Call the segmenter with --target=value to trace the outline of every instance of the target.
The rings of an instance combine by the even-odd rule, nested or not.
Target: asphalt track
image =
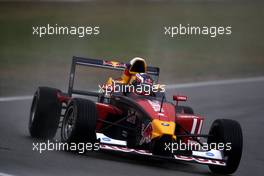
[[[0,176],[17,175],[15,176],[46,175],[103,175],[108,176],[145,175],[157,176],[178,175],[184,176],[191,175],[212,175],[207,167],[202,165],[192,164],[163,162],[146,158],[139,156],[131,156],[108,153],[92,153],[85,155],[77,155],[70,153],[54,151],[48,151],[41,154],[32,150],[32,142],[37,142],[30,139],[27,127],[29,110],[31,101],[27,98],[25,99],[21,98],[7,101],[0,101]],[[212,121],[218,118],[227,118],[234,119],[240,122],[242,126],[244,138],[244,145],[243,154],[239,169],[234,175],[263,175],[264,167],[263,137],[264,117],[264,79],[260,80],[224,83],[220,84],[206,84],[198,86],[193,85],[185,86],[171,86],[167,92],[168,96],[172,96],[173,92],[188,95],[189,97],[187,104],[191,105],[197,113],[205,116],[207,120],[204,127],[203,132],[207,133]]]

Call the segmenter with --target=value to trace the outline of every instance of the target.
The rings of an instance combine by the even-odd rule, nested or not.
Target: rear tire
[[[62,105],[59,101],[57,97],[57,93],[62,91],[57,89],[46,87],[39,87],[35,93],[33,99],[30,112],[29,125],[29,131],[31,136],[35,138],[42,139],[52,139],[55,135],[56,134],[60,119],[61,113],[61,109]]]
[[[209,134],[212,136],[208,138],[208,144],[214,143],[218,144],[219,143],[224,143],[225,147],[227,143],[231,143],[231,150],[224,150],[223,153],[226,160],[226,166],[221,166],[209,165],[209,169],[214,173],[226,174],[230,174],[234,173],[237,169],[239,165],[242,154],[243,143],[243,139],[242,132],[240,124],[236,121],[227,119],[219,119],[214,121],[211,127]]]
[[[63,142],[72,143],[85,143],[89,142],[92,143],[96,142],[96,130],[97,114],[96,105],[93,101],[84,99],[77,98],[73,98],[67,107],[63,121],[61,131],[61,137]]]

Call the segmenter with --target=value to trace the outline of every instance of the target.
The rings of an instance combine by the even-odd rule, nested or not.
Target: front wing
[[[192,151],[192,155],[189,156],[181,155],[176,154],[171,157],[153,155],[152,153],[146,150],[141,150],[129,148],[126,147],[126,141],[124,141],[112,139],[106,136],[101,133],[97,133],[97,138],[100,139],[100,150],[107,151],[111,151],[127,153],[141,155],[149,156],[151,157],[169,160],[180,161],[197,163],[199,164],[214,165],[225,166],[226,164],[225,160],[223,159],[222,154],[221,152],[217,150],[203,151]]]

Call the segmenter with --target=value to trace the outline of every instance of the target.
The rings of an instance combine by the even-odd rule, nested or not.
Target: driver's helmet
[[[149,95],[150,93],[154,82],[150,75],[149,75],[145,73],[137,73],[134,77],[133,82],[132,80],[132,85],[136,88],[135,91],[136,93],[145,95]]]
[[[129,73],[133,75],[137,74],[138,73],[146,73],[147,66],[146,62],[143,58],[137,57],[136,57],[132,59],[129,64],[128,69]]]

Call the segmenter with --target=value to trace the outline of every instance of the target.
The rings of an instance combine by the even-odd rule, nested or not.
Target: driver
[[[154,83],[154,81],[151,77],[151,76],[146,73],[147,71],[147,65],[144,59],[139,57],[135,57],[127,64],[125,69],[122,74],[120,78],[116,79],[112,79],[112,77],[109,78],[105,85],[106,89],[110,87],[110,91],[113,91],[113,85],[116,84],[127,85],[131,85],[135,86],[136,85],[148,88],[147,91],[145,91],[146,89],[141,93],[145,95],[150,95],[150,93]],[[156,87],[158,90],[162,89],[160,85],[156,83]]]
[[[150,75],[149,75],[145,73],[138,73],[130,79],[130,84],[131,84],[135,87],[134,91],[138,94],[143,95],[150,95],[152,92],[152,87],[154,82]]]
[[[123,85],[130,84],[131,84],[134,79],[136,74],[142,73],[146,73],[147,65],[144,59],[139,57],[135,57],[127,64],[126,68],[123,72],[120,78],[114,80],[110,77],[107,82],[106,84],[108,85],[112,85],[113,80],[114,81],[119,84],[125,84]]]

